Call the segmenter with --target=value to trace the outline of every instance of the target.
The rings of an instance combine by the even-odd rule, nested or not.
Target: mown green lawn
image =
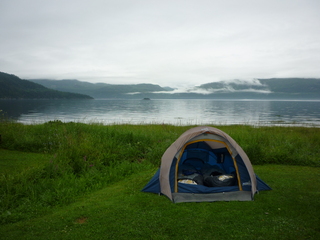
[[[43,216],[11,224],[0,226],[1,239],[320,239],[320,204],[319,200],[320,194],[320,173],[319,168],[309,167],[274,165],[265,165],[263,166],[254,166],[255,172],[272,187],[273,191],[263,191],[256,195],[255,201],[247,202],[180,203],[175,204],[165,197],[150,193],[140,192],[141,188],[146,184],[156,169],[135,174],[121,181],[103,189],[81,197],[75,203],[65,206],[52,208],[49,213]]]
[[[0,148],[0,174],[13,174],[28,170],[32,168],[38,167],[43,165],[47,162],[49,162],[52,157],[53,156],[47,155],[49,154],[30,153],[18,151],[13,151],[5,150]]]

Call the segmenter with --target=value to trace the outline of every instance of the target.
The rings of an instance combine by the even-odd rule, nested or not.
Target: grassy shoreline
[[[132,238],[159,239],[176,238],[193,239],[198,236],[208,239],[210,235],[207,231],[212,231],[223,239],[227,228],[237,228],[241,235],[235,235],[234,229],[228,236],[239,239],[265,239],[263,234],[280,239],[288,239],[294,235],[298,239],[317,239],[313,236],[319,236],[319,183],[320,128],[286,127],[262,127],[256,128],[244,125],[216,126],[235,139],[248,155],[253,164],[257,174],[275,190],[257,195],[255,202],[238,203],[173,204],[165,198],[150,194],[140,193],[140,189],[147,183],[159,165],[161,156],[168,146],[191,126],[153,125],[110,125],[52,122],[34,125],[25,125],[13,122],[1,121],[0,132],[2,139],[0,146],[0,201],[0,230],[5,233],[5,239],[12,239],[23,236],[29,236],[25,239],[41,239],[45,236],[49,239],[60,239],[63,235],[67,239],[87,235],[91,239],[101,239],[110,238],[125,239],[130,236],[130,230]],[[187,225],[191,217],[186,217],[183,221],[178,217],[198,215],[203,218],[199,223],[189,222],[193,233],[189,229],[183,230],[183,224]],[[215,223],[214,227],[205,221],[210,211],[214,216],[223,219],[221,225],[215,220],[210,219]],[[74,228],[72,232],[69,228],[61,229],[62,223],[66,223]],[[238,217],[243,222],[237,227],[235,221]],[[277,218],[271,220],[271,210],[267,210],[271,208]],[[245,224],[255,226],[250,230],[245,230]],[[175,219],[176,229],[170,226]],[[264,226],[266,220],[271,232]],[[162,235],[160,229],[170,232]],[[56,235],[46,236],[52,231]],[[81,204],[88,212],[81,210]],[[254,219],[258,220],[259,224],[253,223]],[[221,206],[229,211],[220,210]],[[84,230],[92,234],[91,238]],[[152,226],[153,230],[145,230]],[[107,234],[105,228],[110,229]],[[293,233],[284,233],[289,230]],[[250,216],[245,216],[242,211]],[[202,228],[204,232],[198,232]]]

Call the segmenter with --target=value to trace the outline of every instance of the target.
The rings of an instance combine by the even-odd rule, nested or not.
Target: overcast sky
[[[150,83],[174,87],[189,86],[221,80],[281,77],[313,77],[320,78],[320,0],[315,0],[0,0],[0,71],[14,74],[23,79],[38,78],[63,79],[78,79],[82,81],[126,84],[131,83]]]

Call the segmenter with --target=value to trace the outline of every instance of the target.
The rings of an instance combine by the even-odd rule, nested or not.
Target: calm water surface
[[[161,124],[186,125],[215,124],[213,125],[226,124],[272,125],[286,125],[290,124],[299,125],[311,125],[320,126],[320,101],[297,101],[243,100],[229,100],[185,99],[145,100],[134,100],[97,99],[93,100],[0,100],[0,107],[1,113],[6,112],[9,117],[25,124],[41,123],[46,121],[59,120],[66,122],[70,121],[87,123],[118,124],[130,123],[131,124],[148,124],[152,123]]]

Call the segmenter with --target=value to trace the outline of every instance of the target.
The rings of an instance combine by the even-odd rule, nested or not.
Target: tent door
[[[179,154],[177,161],[176,160],[175,171],[174,192],[178,193],[178,169],[179,163],[184,152],[186,147],[191,144],[198,142],[209,141],[221,143],[224,145],[232,157],[234,165],[236,172],[238,182],[239,190],[242,191],[242,186],[238,169],[237,163],[235,159],[232,155],[232,153],[228,146],[225,142],[213,139],[199,139],[201,140],[192,141],[185,144],[182,148]],[[219,161],[224,161],[224,154],[221,154],[220,159],[217,160]]]

